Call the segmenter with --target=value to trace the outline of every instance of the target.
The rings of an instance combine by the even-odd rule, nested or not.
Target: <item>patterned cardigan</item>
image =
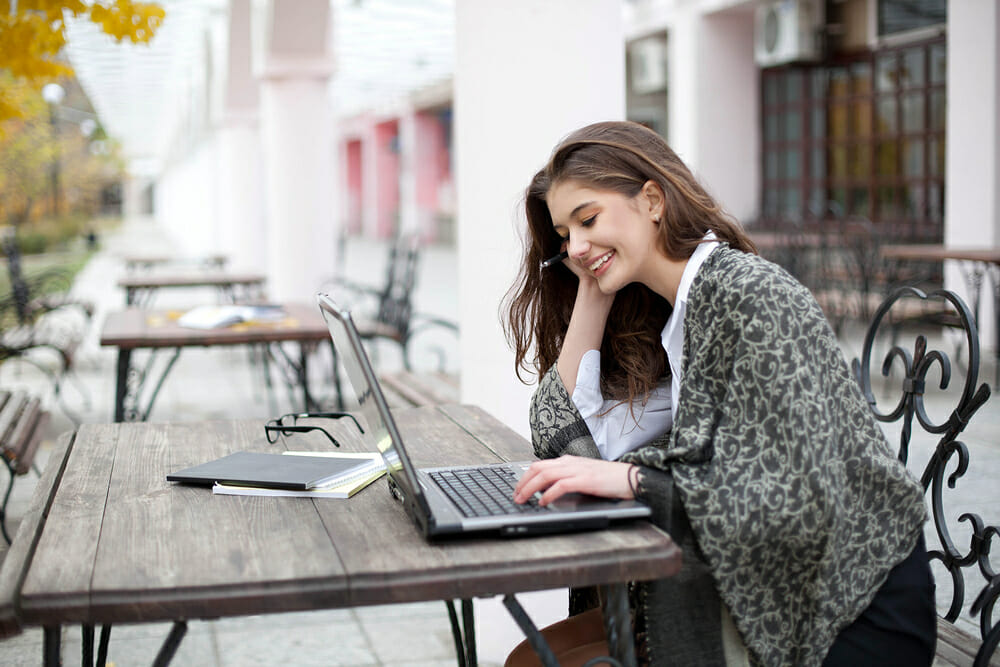
[[[654,507],[654,520],[684,546],[686,577],[642,584],[637,621],[645,626],[644,652],[652,664],[720,664],[718,599],[727,607],[754,664],[768,665],[820,665],[838,633],[866,608],[892,568],[913,551],[926,517],[922,489],[897,460],[853,380],[834,334],[810,292],[779,267],[763,259],[722,245],[704,262],[692,285],[684,324],[683,377],[671,432],[621,458],[640,465],[638,496]],[[530,420],[535,453],[544,458],[567,454],[600,456],[554,367],[543,375],[531,403]]]

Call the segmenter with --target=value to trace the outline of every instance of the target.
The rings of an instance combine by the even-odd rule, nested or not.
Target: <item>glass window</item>
[[[904,141],[903,145],[904,157],[904,174],[908,177],[922,177],[924,174],[924,141],[910,139]]]
[[[924,61],[925,51],[922,47],[904,50],[902,57],[901,80],[901,86],[909,88],[923,86],[925,82]]]
[[[947,78],[946,63],[946,52],[944,44],[935,44],[930,47],[930,84],[944,84]]]
[[[898,84],[898,58],[894,52],[876,59],[876,87],[879,91],[888,92],[895,91]]]
[[[924,105],[924,92],[916,92],[902,95],[902,110],[903,132],[921,132],[925,131]]]
[[[930,91],[930,114],[931,114],[929,130],[945,132],[946,108],[946,95],[943,89]]]
[[[898,132],[897,113],[897,99],[894,97],[884,97],[879,99],[876,106],[877,110],[877,117],[876,121],[877,133],[881,135],[893,135]]]
[[[944,36],[935,36],[921,43],[911,41],[904,46],[890,45],[872,53],[842,54],[839,61],[762,70],[762,203],[764,214],[791,219],[808,215],[839,217],[855,213],[909,235],[915,241],[940,242],[943,238],[943,201],[946,146],[946,52]]]
[[[886,35],[945,23],[947,18],[946,0],[877,0],[878,35]]]

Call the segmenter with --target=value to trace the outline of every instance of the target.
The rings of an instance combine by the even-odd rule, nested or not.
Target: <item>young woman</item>
[[[932,580],[921,536],[925,513],[921,487],[897,461],[850,374],[832,330],[810,292],[779,267],[758,257],[748,236],[724,212],[659,136],[634,122],[604,122],[581,128],[562,142],[525,192],[528,232],[520,276],[508,295],[506,333],[516,352],[517,371],[532,370],[540,376],[529,414],[534,448],[540,458],[523,477],[514,496],[520,503],[539,491],[545,504],[572,490],[616,498],[638,498],[653,506],[654,518],[684,549],[684,565],[678,577],[633,585],[632,596],[638,655],[649,664],[875,665],[929,665],[933,657],[936,625]],[[579,664],[606,651],[596,610],[583,612],[582,592],[573,591],[570,618],[545,630],[565,664]],[[533,664],[524,644],[509,656],[508,665]],[[565,259],[541,268],[542,262],[565,251]]]

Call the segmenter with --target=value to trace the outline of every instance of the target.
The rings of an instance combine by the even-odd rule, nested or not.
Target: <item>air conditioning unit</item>
[[[639,94],[658,92],[666,89],[667,78],[666,41],[664,36],[652,36],[640,39],[629,44],[630,66],[630,86],[633,92]]]
[[[818,60],[821,56],[821,44],[820,35],[824,21],[824,14],[822,0],[766,0],[757,6],[755,12],[754,41],[755,61],[760,67],[766,67],[790,63]]]

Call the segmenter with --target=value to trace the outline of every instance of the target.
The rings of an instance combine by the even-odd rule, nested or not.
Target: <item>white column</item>
[[[753,16],[751,12],[705,14],[694,4],[675,10],[668,32],[669,121],[668,142],[704,185],[732,215],[742,221],[753,219],[759,214],[760,164],[759,74],[753,58]]]
[[[328,89],[333,63],[329,45],[331,12],[329,0],[272,0],[261,5],[261,58],[254,58],[260,81],[260,121],[267,234],[266,238],[268,293],[272,299],[288,301],[312,302],[316,291],[335,273],[337,216],[334,193],[338,190],[332,111]]]
[[[986,247],[1000,245],[1000,8],[994,0],[961,0],[948,3],[947,78],[947,122],[945,228],[945,243],[957,247]],[[995,348],[996,335],[992,286],[987,280],[980,295],[984,306],[980,314],[981,336],[984,347]],[[958,268],[950,265],[946,275],[946,286],[959,292],[972,304]]]
[[[513,354],[503,337],[497,307],[516,276],[522,253],[519,235],[525,226],[521,200],[532,175],[543,166],[557,142],[572,130],[594,121],[624,118],[624,41],[620,3],[614,0],[458,0],[456,7],[455,136],[461,337],[462,400],[478,404],[521,433],[528,434],[527,411],[531,388],[520,384],[514,375]]]
[[[231,0],[229,8],[227,73],[223,95],[221,118],[218,134],[219,150],[219,169],[218,218],[219,250],[230,257],[232,269],[262,271],[266,262],[266,232],[258,116],[258,83],[252,76],[250,0]]]
[[[288,76],[264,80],[261,91],[261,132],[264,155],[264,179],[267,195],[267,275],[269,296],[277,300],[311,302],[315,293],[324,281],[334,275],[336,224],[334,191],[337,183],[330,130],[332,121],[327,104],[327,81],[325,77]]]
[[[624,118],[624,34],[619,0],[460,0],[456,2],[456,65],[454,81],[454,141],[457,202],[460,345],[462,400],[482,407],[524,435],[528,434],[527,414],[531,388],[520,383],[515,376],[513,355],[501,331],[499,304],[516,276],[522,253],[519,237],[525,227],[521,196],[534,173],[544,165],[556,143],[572,130],[594,121]],[[500,663],[523,636],[497,600],[476,600],[477,625],[491,629],[477,634],[480,661]],[[565,617],[567,600],[565,591],[518,596],[537,625],[544,625]]]
[[[417,158],[418,144],[416,111],[409,107],[401,113],[399,119],[399,139],[400,161],[399,169],[400,211],[400,231],[410,235],[420,231],[418,211],[417,192]]]

